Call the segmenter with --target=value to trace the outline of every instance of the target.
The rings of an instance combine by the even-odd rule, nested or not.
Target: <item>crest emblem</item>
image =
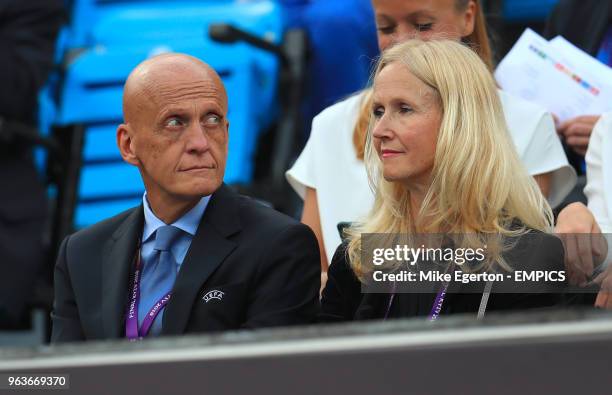
[[[211,299],[216,299],[220,301],[223,299],[224,293],[224,292],[217,290],[211,290],[206,293],[202,298],[207,304]]]

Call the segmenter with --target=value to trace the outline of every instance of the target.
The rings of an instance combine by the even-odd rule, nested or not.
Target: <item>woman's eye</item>
[[[404,105],[403,104],[400,108],[400,112],[403,113],[409,113],[413,111],[413,110],[410,106]]]
[[[393,34],[395,30],[395,27],[393,26],[378,26],[377,28],[379,32],[386,35]]]
[[[384,109],[380,107],[375,107],[377,108],[374,108],[372,113],[375,118],[377,119],[381,118],[384,114]]]
[[[427,23],[425,24],[415,24],[415,28],[419,31],[428,31],[432,29],[432,23]]]

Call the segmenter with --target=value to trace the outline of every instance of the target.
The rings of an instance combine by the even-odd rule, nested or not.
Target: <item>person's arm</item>
[[[527,146],[521,157],[530,174],[534,177],[542,192],[553,208],[562,202],[565,197],[571,190],[574,186],[576,181],[576,174],[569,164],[560,140],[556,132],[552,115],[549,113],[542,113],[538,122],[531,133],[531,137]]]
[[[607,255],[607,244],[601,233],[600,229],[595,218],[589,209],[581,203],[576,202],[567,206],[559,213],[555,229],[555,233],[562,239],[565,250],[565,266],[568,273],[569,281],[571,285],[585,285],[593,274],[594,267]]]
[[[544,196],[544,197],[548,198],[550,190],[550,188],[552,177],[552,172],[548,172],[548,173],[539,174],[533,176],[541,191]]]
[[[59,29],[64,20],[63,2],[59,0],[37,0],[19,1],[3,2],[3,25],[0,31],[0,52],[2,56],[2,65],[0,72],[0,116],[23,121],[29,121],[32,113],[32,108],[36,106],[37,92],[44,83],[53,66],[55,42]]]
[[[309,226],[316,236],[320,252],[321,272],[327,272],[328,268],[328,260],[326,255],[320,220],[318,205],[317,194],[316,189],[306,187],[306,192],[304,200],[304,204],[301,222]]]
[[[612,131],[611,114],[605,114],[594,128],[585,158],[587,167],[587,182],[584,192],[588,200],[588,208],[596,219],[598,223],[606,233],[610,233],[611,223],[610,216],[607,206],[607,192],[604,186],[604,155],[603,151],[604,141]],[[595,302],[595,306],[608,309],[612,309],[612,267],[609,263],[611,259],[608,252],[607,261],[607,267],[603,272],[599,274],[595,281],[600,285],[600,291]]]
[[[603,229],[605,233],[609,233],[612,227],[608,207],[607,201],[610,191],[606,191],[604,184],[604,174],[606,170],[604,167],[604,144],[604,140],[609,138],[612,131],[612,114],[607,114],[602,117],[600,122],[595,126],[591,139],[592,144],[590,146],[585,157],[586,163],[586,175],[587,181],[584,192],[588,200],[588,208],[599,225]]]
[[[62,243],[59,252],[55,269],[54,282],[54,289],[55,295],[52,314],[51,312],[52,326],[51,343],[57,343],[85,340],[84,336],[75,299],[67,262],[67,252],[70,236],[68,236]]]
[[[599,285],[599,291],[596,298],[594,306],[608,310],[612,310],[612,265],[608,265],[608,267],[596,278],[594,282]]]
[[[309,228],[302,224],[294,224],[272,237],[268,238],[269,242],[261,246],[265,254],[262,258],[255,281],[256,287],[249,298],[250,302],[246,312],[246,318],[242,328],[254,328],[308,324],[314,322],[319,308],[320,271],[318,246],[315,236]]]

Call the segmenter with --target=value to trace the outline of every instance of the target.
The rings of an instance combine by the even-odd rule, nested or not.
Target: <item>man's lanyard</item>
[[[140,299],[140,287],[142,267],[141,266],[141,244],[139,241],[136,253],[134,258],[135,262],[134,281],[130,291],[130,302],[127,310],[126,327],[126,337],[133,342],[147,336],[156,317],[169,301],[171,296],[171,291],[159,299],[144,318],[140,330],[138,327],[138,307]]]

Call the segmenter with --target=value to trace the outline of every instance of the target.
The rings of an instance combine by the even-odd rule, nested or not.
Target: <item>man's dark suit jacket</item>
[[[318,245],[315,236],[308,227],[249,198],[236,194],[224,185],[213,194],[176,279],[171,299],[164,310],[161,335],[173,335],[261,327],[306,324],[313,321],[318,311],[318,293],[320,285],[320,265]],[[139,206],[67,237],[62,244],[55,269],[55,298],[53,315],[52,342],[118,338],[125,336],[125,316],[129,289],[133,275],[133,260],[144,223],[143,207]],[[202,298],[211,291],[222,291],[222,298]]]

